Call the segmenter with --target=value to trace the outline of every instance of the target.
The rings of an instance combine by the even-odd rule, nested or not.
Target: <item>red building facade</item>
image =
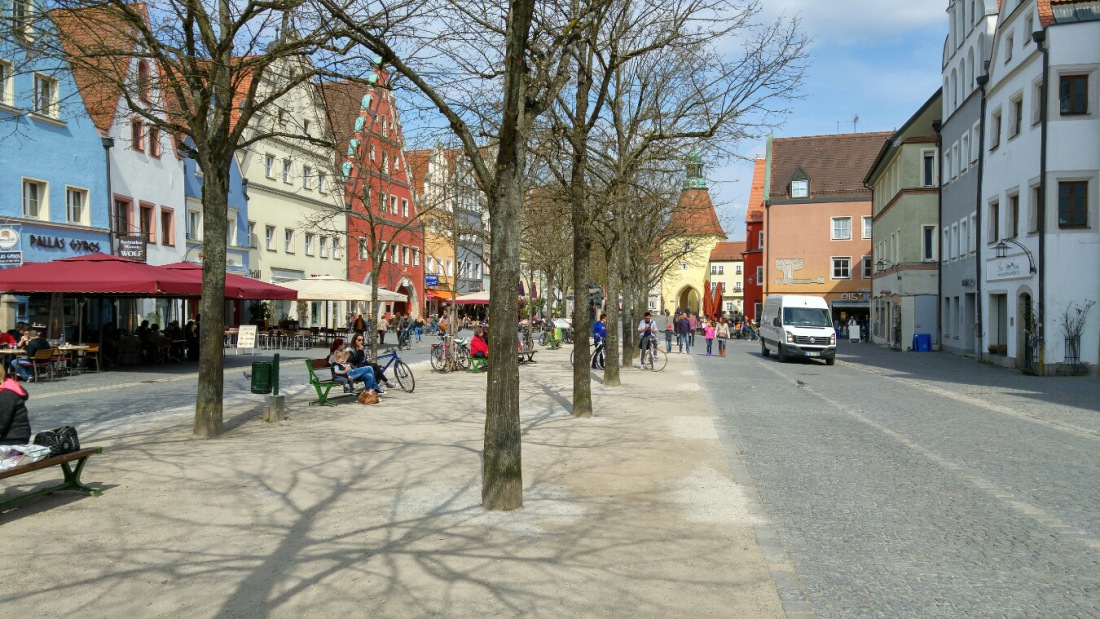
[[[761,158],[755,160],[754,171],[746,215],[746,248],[743,254],[745,271],[744,314],[754,321],[758,322],[763,300],[763,276],[764,212],[763,191],[765,182],[766,160]]]
[[[345,183],[345,202],[350,211],[347,218],[348,242],[348,276],[351,280],[369,284],[374,264],[373,256],[380,254],[383,258],[378,278],[380,287],[406,295],[408,301],[381,303],[379,311],[419,317],[424,297],[424,276],[423,265],[424,237],[417,207],[413,197],[411,174],[406,159],[402,129],[392,91],[385,86],[389,76],[379,70],[376,87],[347,84],[329,84],[323,87],[335,140],[346,147],[338,170]]]

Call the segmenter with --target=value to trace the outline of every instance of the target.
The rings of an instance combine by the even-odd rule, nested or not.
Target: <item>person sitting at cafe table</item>
[[[11,362],[11,368],[18,377],[24,380],[30,380],[33,376],[32,372],[26,368],[32,368],[32,360],[39,351],[43,349],[49,349],[53,347],[46,338],[37,331],[32,329],[27,331],[27,335],[31,338],[29,342],[23,346],[25,352],[25,356],[17,358]]]
[[[150,323],[148,320],[143,320],[140,324],[135,330],[134,335],[138,336],[143,342],[148,338]]]
[[[178,341],[184,339],[183,334],[178,321],[174,320],[169,322],[165,329],[162,336],[173,341]]]
[[[25,322],[17,322],[14,328],[6,332],[14,339],[14,341],[17,343],[23,339],[25,331],[27,330],[27,326]]]
[[[8,332],[4,332],[0,334],[0,348],[16,348],[17,340]]]

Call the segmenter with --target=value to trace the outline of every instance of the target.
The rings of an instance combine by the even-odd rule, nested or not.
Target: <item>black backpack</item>
[[[69,453],[72,453],[80,450],[79,438],[76,429],[71,426],[63,426],[53,430],[40,432],[34,436],[33,444],[40,445],[49,448],[49,458]]]

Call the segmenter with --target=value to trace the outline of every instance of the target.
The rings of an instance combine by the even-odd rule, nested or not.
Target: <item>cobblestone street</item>
[[[782,362],[761,357],[758,343],[734,342],[728,359],[694,357],[720,425],[735,472],[750,476],[772,523],[758,528],[758,544],[787,554],[771,560],[784,606],[822,617],[1100,617],[1100,496],[1097,442],[1100,437],[1100,382],[1095,378],[1035,378],[942,354],[895,353],[869,344],[841,343],[836,366]]]

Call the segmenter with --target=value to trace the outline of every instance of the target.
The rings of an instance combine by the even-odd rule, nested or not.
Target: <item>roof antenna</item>
[[[860,119],[858,114],[854,114],[852,122],[853,122],[853,133],[858,133],[858,124]]]

